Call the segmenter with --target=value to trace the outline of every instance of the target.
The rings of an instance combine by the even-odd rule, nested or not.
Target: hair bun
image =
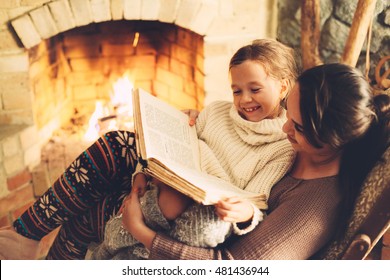
[[[374,96],[373,103],[375,112],[379,121],[383,120],[388,122],[390,119],[390,96],[386,94],[379,94]]]

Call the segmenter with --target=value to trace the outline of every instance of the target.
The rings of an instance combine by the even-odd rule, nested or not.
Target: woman
[[[150,259],[302,259],[315,258],[322,247],[335,235],[343,231],[351,214],[356,197],[363,180],[389,144],[389,117],[390,111],[389,96],[385,95],[372,96],[369,85],[358,70],[343,64],[329,64],[315,67],[302,73],[286,101],[288,119],[283,128],[297,155],[290,172],[273,187],[268,201],[269,205],[268,217],[251,232],[239,238],[235,237],[226,242],[223,247],[212,249],[192,247],[173,240],[162,234],[153,231],[144,224],[137,196],[133,195],[124,202],[124,227],[150,250]],[[221,219],[230,220],[231,205],[226,201],[220,201],[216,208]]]

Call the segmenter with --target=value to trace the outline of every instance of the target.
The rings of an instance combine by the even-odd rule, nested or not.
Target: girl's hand
[[[186,114],[187,116],[188,114],[189,120],[189,125],[192,126],[196,123],[196,120],[200,112],[198,110],[192,109],[185,109],[187,110],[182,110],[182,112]]]
[[[246,222],[252,219],[254,213],[252,204],[246,200],[236,197],[231,197],[233,198],[228,198],[220,200],[215,206],[216,208],[216,212],[220,219],[224,221],[237,223]]]
[[[124,201],[123,205],[122,216],[123,227],[137,240],[142,243],[143,243],[146,248],[151,249],[152,244],[153,240],[157,233],[152,230],[145,224],[139,200],[139,194],[133,189],[131,193],[128,198]]]

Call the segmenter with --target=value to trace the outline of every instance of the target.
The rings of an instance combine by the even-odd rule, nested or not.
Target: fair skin
[[[330,145],[323,144],[323,148],[319,149],[312,146],[306,139],[304,135],[304,130],[302,133],[302,120],[299,105],[299,84],[296,84],[291,91],[287,100],[287,121],[283,127],[283,131],[287,134],[287,138],[290,142],[294,149],[298,152],[296,161],[291,172],[291,176],[298,178],[311,179],[320,177],[324,177],[336,175],[339,169],[339,165],[340,155],[329,146]]]
[[[279,81],[266,73],[263,66],[259,63],[254,61],[248,60],[230,69],[230,74],[231,86],[233,94],[233,102],[241,117],[249,121],[258,122],[264,119],[271,119],[278,116],[280,108],[279,103],[281,99],[283,99],[287,92],[287,84],[286,80]]]
[[[282,130],[288,135],[288,139],[291,143],[297,152],[297,157],[291,170],[290,175],[296,178],[307,179],[311,179],[320,178],[337,175],[340,163],[340,155],[325,144],[323,148],[317,149],[308,143],[303,133],[299,131],[299,127],[302,123],[299,104],[299,85],[296,85],[291,92],[287,101],[288,114],[288,118]],[[133,236],[141,242],[149,249],[151,249],[153,241],[157,233],[152,230],[145,225],[142,214],[140,210],[138,197],[133,192],[128,201],[126,201],[126,210],[124,213],[128,218],[125,227]]]
[[[233,96],[233,102],[241,117],[249,121],[258,122],[267,118],[274,118],[278,116],[280,112],[280,100],[285,97],[288,91],[288,84],[287,80],[278,80],[267,74],[263,66],[257,61],[248,60],[238,65],[231,67],[229,74]],[[253,216],[253,208],[250,202],[237,197],[230,197],[219,201],[215,206],[217,215],[224,221],[240,223],[250,221]],[[130,233],[135,233],[134,237],[143,243],[148,249],[156,233],[147,227],[140,231],[134,230],[134,225],[130,216],[131,211],[136,211],[139,215],[141,210],[125,208],[128,210],[123,212],[124,218],[123,220],[124,226]],[[170,198],[170,194],[165,193],[169,187],[161,190],[159,198],[159,205],[163,214],[170,213],[172,218],[177,217],[185,207],[180,207],[180,202],[182,195],[177,194],[174,200]],[[142,192],[137,186],[143,186],[135,182],[135,188],[133,185],[133,192],[129,199],[123,203],[137,206],[138,196],[134,194]],[[192,110],[187,111],[190,125],[194,125],[196,116]],[[176,206],[168,202],[170,201],[176,201]],[[165,196],[165,201],[161,201],[161,196]],[[137,181],[139,176],[134,179]]]

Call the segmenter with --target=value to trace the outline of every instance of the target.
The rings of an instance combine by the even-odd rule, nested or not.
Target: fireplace
[[[114,82],[125,76],[137,87],[141,87],[179,108],[201,108],[216,99],[230,100],[231,96],[227,73],[229,59],[236,49],[256,38],[275,37],[276,28],[275,1],[175,0],[43,0],[39,1],[10,1],[0,4],[0,13],[4,31],[0,33],[0,225],[6,225],[33,201],[38,192],[34,188],[32,171],[39,167],[44,149],[54,143],[49,142],[61,126],[65,126],[76,117],[92,114],[97,100],[108,101]],[[54,179],[38,172],[38,178],[47,189]],[[49,168],[60,172],[65,166],[64,162],[54,163]],[[71,161],[76,152],[65,161]],[[54,150],[60,154],[62,147]]]
[[[118,80],[123,78],[128,80],[135,88],[139,87],[146,90],[180,109],[187,108],[202,108],[204,96],[203,43],[203,37],[191,31],[169,24],[152,21],[121,21],[95,23],[70,30],[42,42],[38,45],[29,49],[30,67],[30,77],[33,93],[33,117],[39,130],[49,126],[55,120],[60,124],[69,121],[75,113],[80,116],[86,116],[91,115],[95,108],[96,101],[102,102],[108,110],[110,101],[114,93],[114,87]],[[128,99],[132,98],[129,89]]]

